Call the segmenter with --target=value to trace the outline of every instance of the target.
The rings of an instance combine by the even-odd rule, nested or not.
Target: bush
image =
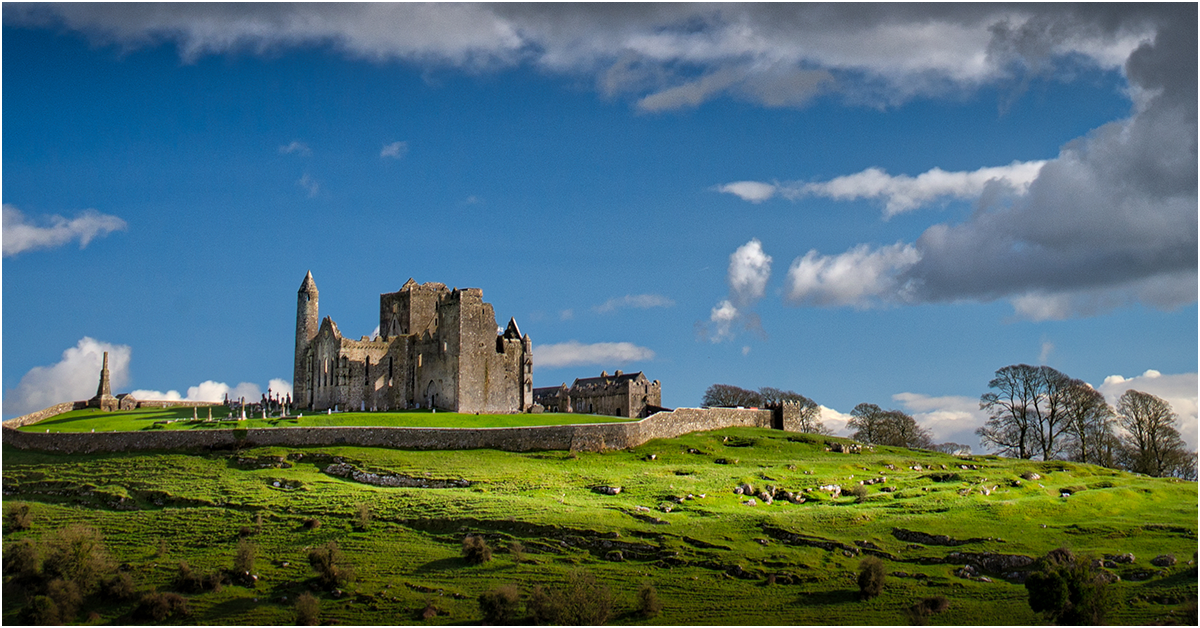
[[[844,490],[844,494],[855,497],[857,503],[861,503],[865,502],[868,494],[868,489],[862,485],[854,485]]]
[[[336,542],[330,541],[324,546],[310,550],[308,557],[310,564],[317,573],[319,582],[327,588],[338,587],[354,580],[354,571],[342,554]]]
[[[1092,561],[1084,557],[1077,557],[1064,547],[1052,551],[1035,564],[1025,583],[1031,609],[1060,625],[1102,625],[1113,600],[1107,588],[1107,579],[1094,567]]]
[[[662,604],[658,597],[656,589],[650,582],[644,582],[641,586],[638,593],[638,612],[644,618],[650,618],[659,614],[662,609]]]
[[[256,560],[257,548],[255,544],[245,539],[240,539],[238,543],[234,562],[233,569],[237,575],[241,575],[253,572]]]
[[[508,545],[508,552],[515,563],[520,563],[524,561],[526,557],[525,554],[525,547],[518,541],[514,541]]]
[[[29,584],[37,582],[40,578],[42,570],[42,564],[41,553],[38,546],[28,539],[23,539],[22,541],[11,546],[3,551],[3,571],[6,576],[11,575],[19,582]]]
[[[6,513],[6,532],[22,531],[30,528],[32,524],[32,515],[28,504],[24,503],[19,503],[11,506]]]
[[[61,620],[56,604],[50,597],[43,595],[38,595],[33,598],[25,611],[25,619],[31,625],[60,625],[66,622]]]
[[[483,614],[485,623],[494,625],[511,623],[518,616],[520,601],[519,591],[515,585],[510,584],[501,586],[481,594],[478,599],[479,607]]]
[[[551,590],[535,586],[528,604],[535,620],[538,624],[571,625],[601,625],[607,622],[612,612],[613,597],[607,586],[599,584],[591,573],[585,570],[576,570],[569,573],[566,585],[561,589]]]
[[[135,618],[157,622],[161,622],[169,618],[188,616],[190,612],[186,599],[175,593],[150,592],[142,596],[133,613]]]
[[[202,593],[208,591],[220,591],[225,581],[224,577],[220,572],[216,571],[205,574],[194,572],[186,561],[181,561],[178,565],[177,573],[173,586],[175,590],[186,593]]]
[[[303,521],[303,527],[306,529],[311,530],[319,528],[321,524],[320,521],[314,518],[308,518]]]
[[[297,598],[295,603],[296,615],[296,625],[309,626],[318,625],[320,609],[319,600],[309,592],[305,592]]]
[[[356,505],[355,514],[356,523],[358,528],[363,531],[368,531],[372,517],[370,506],[364,503],[360,503]]]
[[[48,541],[41,570],[48,577],[74,581],[82,593],[89,593],[97,588],[103,577],[115,571],[115,565],[104,546],[102,534],[94,528],[81,525],[71,525],[52,536]]]
[[[83,600],[83,596],[76,582],[72,580],[54,579],[46,585],[46,595],[52,599],[57,609],[59,619],[64,623],[73,623]]]
[[[103,582],[101,590],[105,597],[116,601],[123,602],[131,600],[136,596],[136,590],[132,576],[128,573],[121,572],[115,575]]]
[[[884,564],[880,559],[873,556],[867,556],[860,561],[859,573],[857,581],[862,599],[867,600],[877,596],[882,592],[886,575]]]
[[[911,606],[907,612],[911,625],[924,625],[928,624],[928,620],[931,615],[945,611],[949,608],[949,600],[943,596],[925,598]]]
[[[481,564],[489,561],[492,557],[492,551],[482,536],[474,535],[465,537],[462,544],[462,555],[470,564]]]

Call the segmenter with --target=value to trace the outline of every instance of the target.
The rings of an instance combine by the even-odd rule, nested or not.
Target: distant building
[[[99,383],[96,396],[84,403],[85,407],[97,408],[104,411],[128,410],[138,408],[139,402],[129,394],[124,394],[113,396],[111,391],[110,374],[108,366],[108,352],[103,352],[103,360]]]
[[[483,302],[480,288],[450,289],[440,283],[417,284],[411,277],[398,292],[380,294],[379,337],[356,340],[343,337],[333,319],[326,317],[318,324],[318,292],[310,271],[304,279],[298,293],[293,399],[300,409],[382,410],[432,408],[458,412],[513,413],[532,409],[532,347],[529,335],[522,335],[513,318],[503,330],[498,329],[492,304]]]
[[[565,383],[557,387],[537,388],[533,390],[533,400],[549,412],[582,413],[641,418],[663,409],[661,405],[661,386],[659,380],[649,381],[642,372],[626,374],[618,369],[613,375],[604,372],[598,377],[576,379],[569,389]]]

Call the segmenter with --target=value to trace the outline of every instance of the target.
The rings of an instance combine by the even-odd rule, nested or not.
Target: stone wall
[[[9,428],[12,421],[4,423],[3,442],[16,447],[60,453],[78,453],[186,449],[230,448],[240,446],[282,446],[293,447],[347,445],[405,449],[446,450],[489,448],[510,451],[550,450],[587,450],[620,449],[637,446],[654,439],[669,438],[692,432],[737,426],[771,427],[771,410],[718,408],[706,409],[681,408],[670,412],[661,412],[638,422],[503,428],[310,427],[194,430],[151,430],[132,432],[90,433],[50,433],[22,432]]]
[[[77,409],[85,408],[87,404],[86,400],[77,402],[68,402],[57,404],[36,412],[17,417],[3,422],[3,427],[15,429],[21,427],[67,412]]]

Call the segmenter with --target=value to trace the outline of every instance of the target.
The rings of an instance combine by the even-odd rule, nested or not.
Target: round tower
[[[308,407],[312,401],[309,396],[312,384],[308,380],[310,376],[306,362],[306,358],[309,346],[319,329],[318,306],[318,291],[310,270],[303,281],[298,291],[296,333],[296,343],[293,385],[293,398],[297,407]]]

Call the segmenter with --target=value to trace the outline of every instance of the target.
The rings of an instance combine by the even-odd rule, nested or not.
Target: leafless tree
[[[1195,456],[1188,451],[1176,427],[1178,417],[1167,402],[1160,398],[1150,394],[1130,389],[1120,397],[1117,407],[1117,422],[1126,432],[1122,439],[1125,451],[1125,460],[1128,470],[1158,477],[1171,475],[1183,477],[1195,477]]]
[[[710,407],[754,407],[762,405],[761,395],[757,392],[726,384],[714,384],[707,389],[702,400],[702,405]]]
[[[981,396],[980,407],[990,413],[988,421],[976,431],[985,446],[1001,454],[1027,459],[1039,456],[1046,460],[1059,457],[1066,449],[1070,440],[1070,423],[1066,396],[1073,380],[1049,366],[1033,366],[1021,364],[1008,366],[997,371],[988,387],[994,390]]]
[[[1113,435],[1112,430],[1115,415],[1102,394],[1081,380],[1071,380],[1066,392],[1065,409],[1068,419],[1068,431],[1070,438],[1070,459],[1078,462],[1096,464],[1110,467],[1115,465],[1114,448],[1117,442]]]
[[[933,444],[928,431],[918,425],[913,417],[897,410],[885,411],[875,404],[862,403],[857,405],[851,413],[852,417],[846,426],[856,431],[851,436],[856,440],[867,443],[908,448],[932,448]]]

